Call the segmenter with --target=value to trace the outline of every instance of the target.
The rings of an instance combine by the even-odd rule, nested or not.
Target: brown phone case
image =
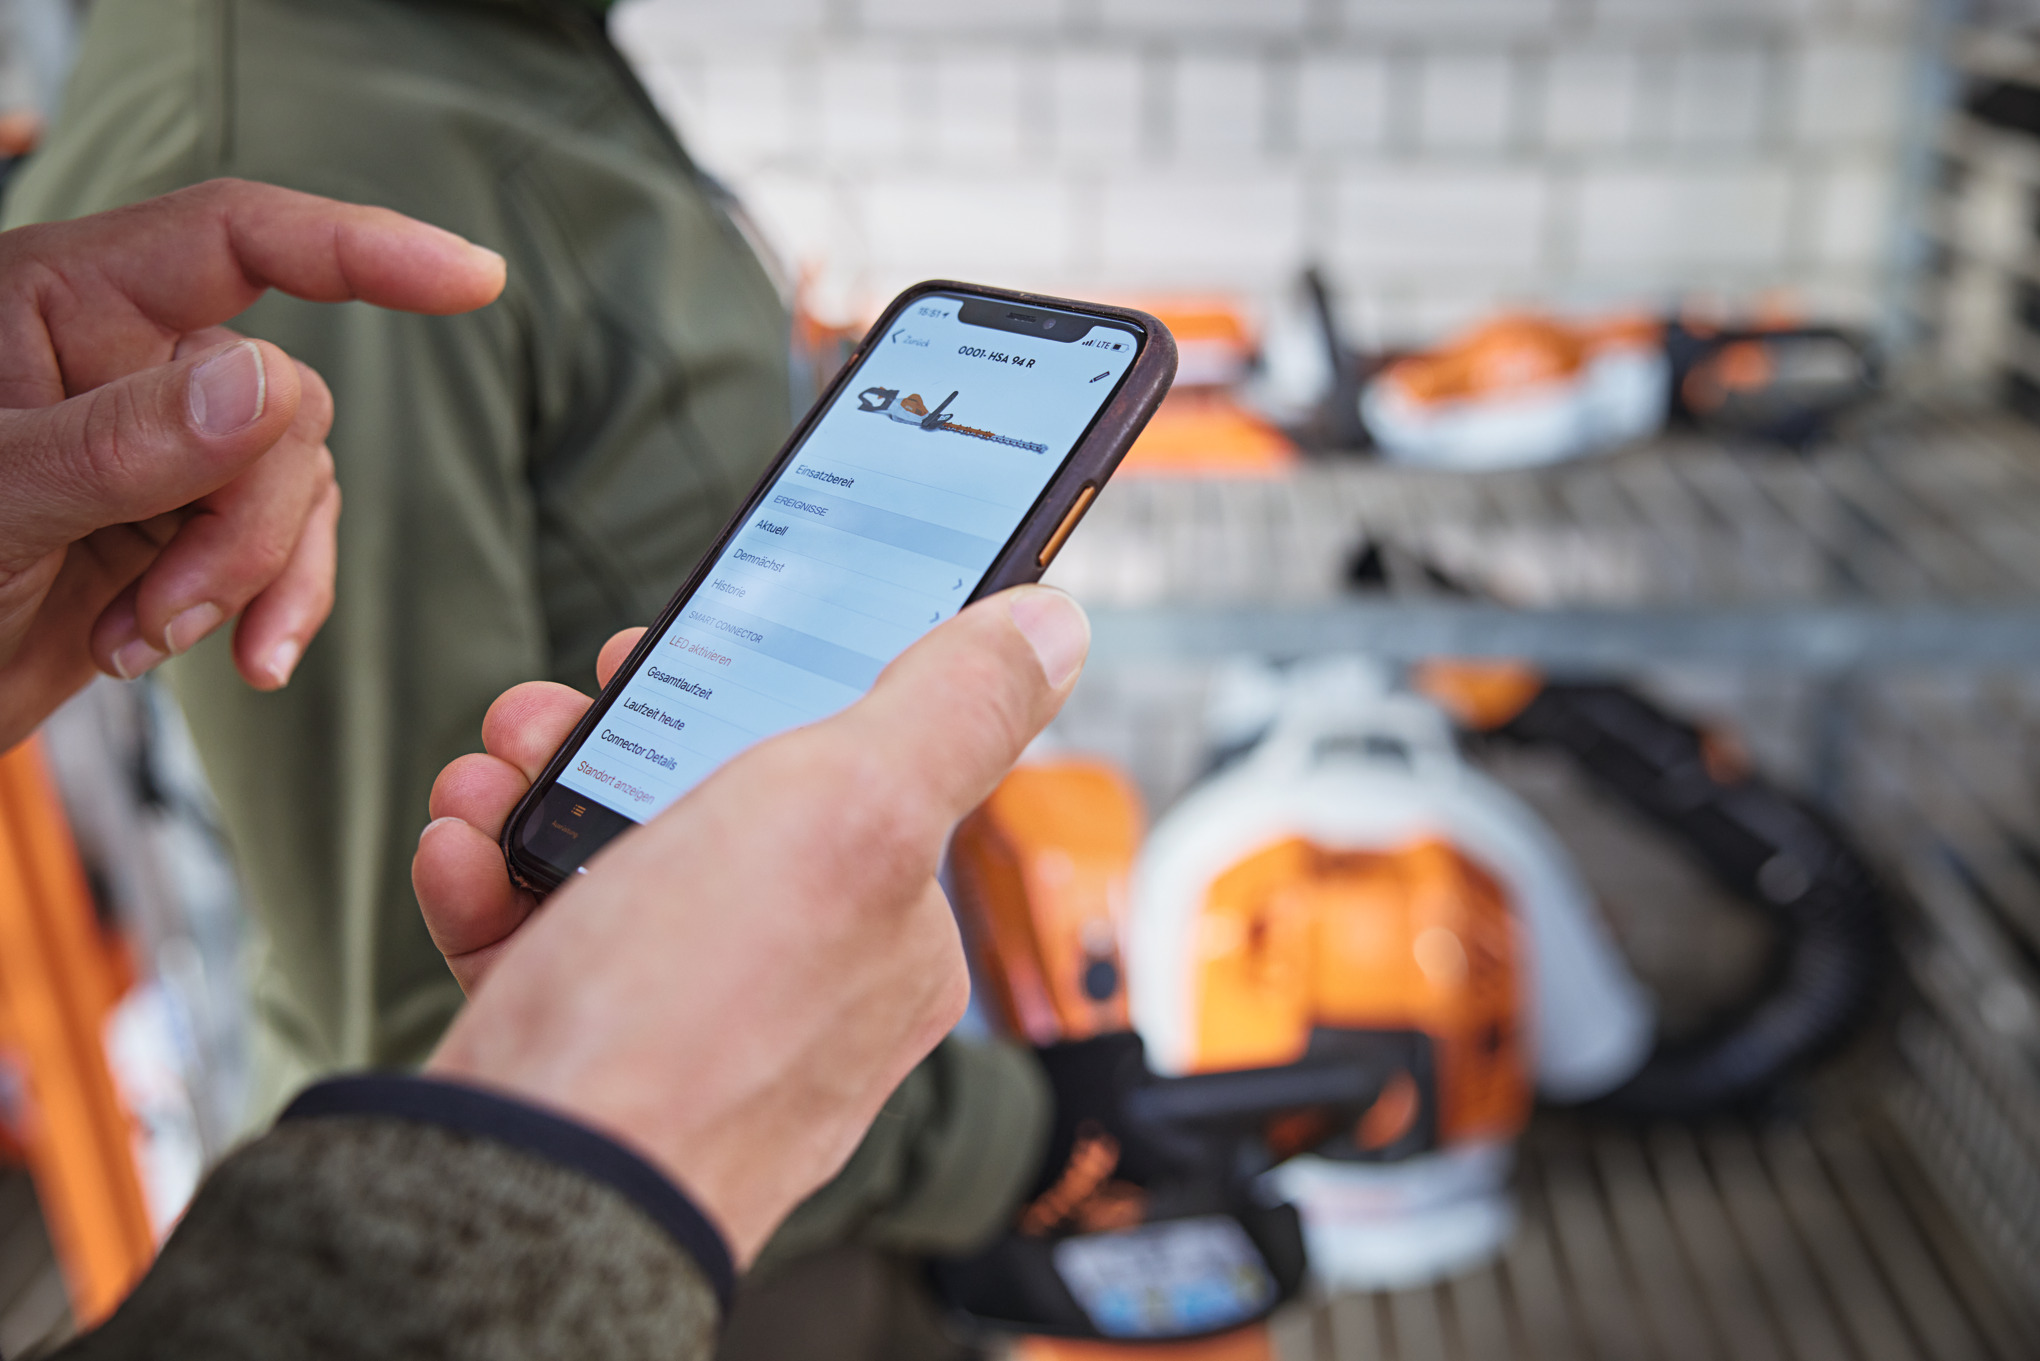
[[[510,875],[519,885],[543,895],[564,878],[554,867],[521,854],[519,832],[557,780],[569,756],[588,738],[626,683],[705,581],[708,573],[819,420],[839,398],[873,347],[891,333],[895,322],[918,299],[935,293],[990,299],[1019,306],[1078,313],[1126,323],[1143,334],[1140,349],[1117,390],[1073,448],[969,597],[970,602],[1008,587],[1037,581],[1148,421],[1174,380],[1178,349],[1168,329],[1154,316],[1137,310],[944,280],[929,280],[911,286],[892,301],[794,431],[696,567],[604,689],[507,820],[500,840]]]

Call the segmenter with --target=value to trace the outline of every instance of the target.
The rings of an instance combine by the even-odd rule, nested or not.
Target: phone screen
[[[932,294],[913,298],[844,384],[720,551],[700,585],[567,762],[554,789],[519,831],[526,850],[567,872],[628,823],[648,820],[733,756],[765,737],[828,715],[861,696],[893,657],[964,605],[1127,373],[1143,341],[1139,331],[1115,320],[988,299]]]

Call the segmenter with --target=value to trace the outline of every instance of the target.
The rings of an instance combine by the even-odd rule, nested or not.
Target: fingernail
[[[164,634],[169,655],[177,655],[189,649],[218,626],[224,617],[222,610],[214,603],[206,602],[188,608],[177,615],[165,626]]]
[[[1061,686],[1078,670],[1087,654],[1091,631],[1085,611],[1067,594],[1051,587],[1032,587],[1018,592],[1008,608],[1012,619],[1032,647],[1052,688]]]
[[[421,831],[419,839],[421,845],[424,838],[435,828],[443,824],[461,822],[459,818],[452,816],[445,816],[431,820]]]
[[[117,675],[124,680],[133,680],[151,670],[167,658],[168,654],[156,649],[141,639],[135,639],[116,650],[112,657],[112,665]]]
[[[190,409],[195,426],[204,435],[216,437],[230,434],[247,426],[262,414],[266,398],[266,374],[258,347],[251,341],[241,341],[196,367],[190,379]]]
[[[296,640],[286,640],[277,645],[271,652],[266,669],[276,686],[281,687],[288,683],[303,649]]]

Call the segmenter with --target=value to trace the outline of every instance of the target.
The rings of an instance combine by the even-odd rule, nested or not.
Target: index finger
[[[80,391],[164,358],[166,335],[218,325],[242,312],[269,287],[322,303],[357,300],[389,308],[436,314],[458,313],[487,304],[500,293],[506,276],[503,258],[452,233],[391,211],[244,181],[217,180],[88,218],[24,228],[8,235],[8,255],[33,260],[42,269],[20,273],[50,334],[36,349],[54,348],[69,391]],[[15,333],[26,318],[8,317],[4,329]],[[18,344],[32,337],[8,334]]]
[[[219,179],[80,221],[77,243],[57,253],[56,261],[98,269],[149,317],[182,333],[223,323],[248,307],[263,290],[273,288],[316,302],[360,301],[407,311],[450,315],[492,302],[506,281],[504,258],[453,233],[393,211],[241,180]]]

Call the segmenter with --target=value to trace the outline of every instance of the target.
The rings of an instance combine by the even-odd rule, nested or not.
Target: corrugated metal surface
[[[2040,1339],[1988,1279],[1909,1159],[1844,1118],[1693,1129],[1665,1128],[1637,1134],[1545,1123],[1525,1150],[1518,1183],[1525,1218],[1505,1257],[1494,1265],[1433,1288],[1330,1299],[1284,1318],[1277,1335],[1284,1361],[1470,1361],[1518,1357],[1546,1361],[1941,1361],[2032,1356]]]

